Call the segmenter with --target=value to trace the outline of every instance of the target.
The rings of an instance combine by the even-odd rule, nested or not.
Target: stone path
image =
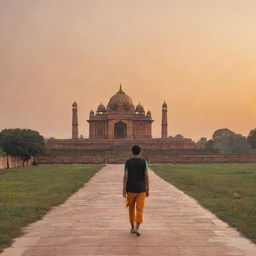
[[[1,256],[66,256],[99,255],[162,255],[181,256],[256,256],[256,246],[233,229],[197,204],[197,202],[166,182],[150,171],[150,179],[151,195],[146,200],[144,223],[141,228],[142,236],[138,237],[134,234],[129,234],[128,211],[124,204],[124,199],[121,194],[123,169],[123,165],[107,165],[100,171],[82,188],[74,194],[63,204],[53,209],[41,220],[26,227],[24,236],[17,239],[11,247],[5,250]]]

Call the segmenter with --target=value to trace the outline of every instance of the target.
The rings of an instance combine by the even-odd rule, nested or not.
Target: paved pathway
[[[5,250],[1,256],[66,256],[99,255],[143,255],[202,256],[256,256],[256,246],[246,239],[212,214],[198,205],[195,201],[150,171],[150,179],[151,195],[146,200],[144,223],[141,227],[142,236],[138,237],[134,234],[129,234],[128,211],[124,204],[124,199],[121,194],[123,169],[123,165],[108,165],[100,171],[82,188],[74,194],[63,204],[51,210],[43,219],[28,226],[25,230],[26,234],[16,240],[12,247]]]

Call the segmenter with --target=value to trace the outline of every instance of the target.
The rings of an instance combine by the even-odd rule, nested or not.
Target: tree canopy
[[[205,137],[201,137],[197,142],[197,144],[205,145],[207,142],[207,138]]]
[[[20,156],[24,162],[28,160],[32,157],[36,156],[45,152],[45,144],[44,137],[39,134],[39,132],[33,130],[27,129],[5,129],[1,131],[0,136],[0,144],[2,148],[7,155],[16,156]]]
[[[206,143],[204,148],[207,150],[211,150],[214,149],[214,143],[212,139],[210,141],[209,139]]]
[[[213,148],[219,149],[220,153],[226,154],[239,153],[253,153],[253,150],[251,146],[247,141],[246,137],[236,133],[226,128],[222,129],[219,129],[214,132],[212,138],[213,144]]]
[[[256,149],[256,129],[252,130],[251,130],[247,138],[248,143],[252,146],[252,148]]]

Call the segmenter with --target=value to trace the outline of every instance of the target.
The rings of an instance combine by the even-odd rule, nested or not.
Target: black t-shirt
[[[138,193],[142,192],[146,192],[145,179],[145,171],[149,170],[148,169],[147,163],[144,159],[135,157],[126,161],[125,166],[125,171],[128,171],[128,177],[126,189],[127,192]]]

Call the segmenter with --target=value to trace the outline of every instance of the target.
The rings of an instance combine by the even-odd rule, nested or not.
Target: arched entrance
[[[119,121],[120,122],[115,123],[114,128],[114,137],[117,138],[127,138],[127,124],[123,122]]]

